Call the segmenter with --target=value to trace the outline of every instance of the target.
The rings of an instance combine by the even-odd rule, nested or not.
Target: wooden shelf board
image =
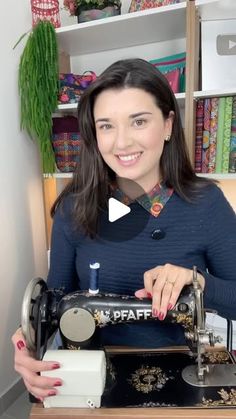
[[[196,0],[195,3],[198,8],[200,17],[202,21],[219,20],[226,19],[235,19],[236,17],[236,2],[234,2],[230,0]]]
[[[63,27],[56,29],[59,45],[59,49],[73,56],[95,53],[108,50],[131,47],[135,45],[142,45],[162,41],[185,38],[186,34],[185,25],[186,15],[186,2],[182,2],[177,4],[131,13],[127,13],[122,15]]]
[[[194,93],[194,97],[195,99],[202,98],[215,97],[234,96],[236,95],[236,86],[235,88],[229,89],[210,90],[208,91],[195,91]]]
[[[236,174],[232,173],[215,173],[211,174],[207,173],[197,173],[198,176],[203,177],[221,180],[222,179],[236,180]],[[71,178],[73,177],[73,173],[62,173],[62,172],[60,173],[46,174],[46,173],[42,176],[45,178],[55,178],[62,179]]]
[[[71,173],[65,173],[59,172],[61,173],[57,172],[59,173],[47,174],[49,173],[44,173],[43,176],[45,179],[52,178],[56,178],[60,179],[59,178],[63,179],[67,178],[71,178],[73,177],[73,173],[69,172]]]
[[[211,174],[207,173],[197,173],[198,176],[203,177],[210,178],[218,180],[236,180],[236,174],[232,173],[215,173]]]
[[[71,103],[67,104],[62,104],[58,105],[58,110],[63,110],[61,111],[68,110],[76,110],[78,106],[78,103]]]
[[[74,113],[77,109],[78,105],[78,103],[74,103],[72,104],[67,104],[61,105],[63,104],[58,105],[57,111],[56,111],[57,113],[62,112],[69,112],[73,111]],[[180,107],[184,107],[185,101],[185,93],[176,93],[175,96],[177,100]]]

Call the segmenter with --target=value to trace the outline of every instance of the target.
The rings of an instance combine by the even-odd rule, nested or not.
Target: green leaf
[[[31,29],[22,35],[21,36],[17,42],[13,47],[13,51],[21,41],[31,30]]]

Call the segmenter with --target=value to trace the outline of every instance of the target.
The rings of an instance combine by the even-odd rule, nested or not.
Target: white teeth
[[[141,151],[140,153],[138,153],[130,155],[124,156],[120,156],[120,155],[118,156],[120,160],[124,161],[128,161],[133,160],[137,158],[141,155]]]

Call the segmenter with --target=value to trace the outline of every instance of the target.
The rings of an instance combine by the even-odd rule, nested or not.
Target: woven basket
[[[59,134],[53,134],[52,143],[55,155],[56,164],[58,169],[62,172],[74,172],[79,160],[79,153],[81,142],[80,138],[79,133],[61,133]]]
[[[54,150],[56,163],[58,169],[62,172],[74,172],[79,160],[80,148],[81,144],[80,135],[78,131],[78,125],[77,118],[70,116],[60,117],[53,118],[53,126],[52,145]]]
[[[55,28],[57,28],[61,26],[60,20],[59,7],[59,1],[57,0],[31,0],[32,21],[32,25],[33,27],[41,20],[46,20],[50,21]]]

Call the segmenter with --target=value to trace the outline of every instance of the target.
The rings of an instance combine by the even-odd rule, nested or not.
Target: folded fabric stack
[[[209,98],[198,100],[196,112],[196,128],[195,151],[195,169],[196,173],[236,173],[236,96],[232,97]]]

